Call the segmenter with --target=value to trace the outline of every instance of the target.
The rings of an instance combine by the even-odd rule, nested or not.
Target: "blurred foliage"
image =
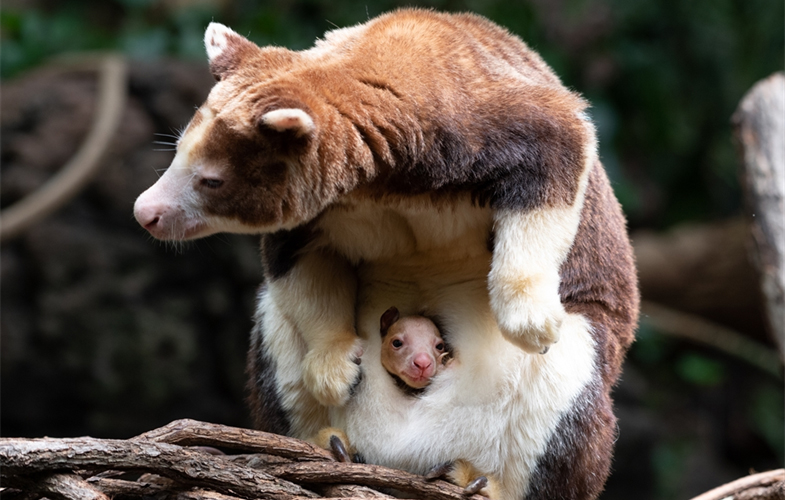
[[[785,463],[785,399],[782,382],[761,370],[751,370],[746,363],[711,349],[657,333],[643,318],[635,343],[631,349],[623,377],[632,376],[638,370],[645,374],[646,386],[633,396],[639,406],[655,415],[659,424],[648,431],[654,434],[649,457],[656,481],[652,498],[660,499],[679,498],[685,483],[706,464],[701,462],[707,456],[730,456],[754,470],[767,470],[765,455],[773,456],[775,465]]]
[[[783,2],[779,0],[538,0],[511,2],[504,0],[426,0],[415,2],[384,0],[372,3],[356,0],[275,0],[264,2],[248,0],[68,0],[8,0],[0,16],[2,31],[0,76],[6,79],[60,52],[117,49],[139,59],[163,56],[203,59],[202,33],[209,20],[221,21],[260,44],[275,44],[297,49],[306,48],[326,30],[351,25],[405,4],[451,11],[475,11],[509,28],[538,50],[570,87],[580,90],[590,99],[601,138],[601,153],[632,226],[665,227],[684,220],[709,219],[731,215],[739,210],[740,198],[729,119],[744,92],[758,80],[783,68]]]

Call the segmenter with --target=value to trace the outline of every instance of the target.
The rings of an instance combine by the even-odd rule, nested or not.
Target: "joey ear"
[[[284,109],[279,109],[267,112],[260,119],[260,123],[279,132],[288,131],[294,132],[298,136],[302,136],[310,134],[315,128],[315,123],[309,114],[303,110],[298,108],[288,108]]]
[[[261,50],[258,46],[224,25],[219,23],[211,22],[205,32],[204,42],[207,54],[211,73],[219,81],[238,68],[246,57]]]
[[[392,306],[382,314],[380,321],[380,332],[382,337],[386,336],[389,327],[393,324],[399,319],[400,315],[398,309],[394,306]]]

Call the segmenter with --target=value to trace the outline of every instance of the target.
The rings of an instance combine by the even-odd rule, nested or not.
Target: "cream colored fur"
[[[560,325],[566,316],[559,297],[559,269],[569,252],[578,229],[589,172],[597,157],[594,127],[590,121],[584,119],[589,140],[585,148],[585,168],[581,177],[576,200],[572,206],[552,208],[547,207],[539,208],[524,213],[514,210],[501,210],[494,213],[495,247],[491,271],[488,278],[490,294],[490,304],[500,328],[506,339],[528,352],[543,352],[560,339]]]
[[[313,437],[323,426],[331,425],[345,430],[354,448],[370,462],[423,473],[441,461],[465,459],[477,469],[497,479],[503,500],[523,497],[530,475],[562,415],[589,381],[594,370],[594,350],[588,324],[582,317],[563,313],[558,334],[562,340],[545,355],[532,354],[509,343],[506,335],[498,328],[489,298],[488,277],[494,262],[486,244],[495,216],[491,210],[472,206],[467,196],[441,208],[428,203],[425,198],[393,203],[346,202],[328,211],[317,223],[322,234],[285,279],[293,281],[272,286],[265,300],[274,300],[276,314],[269,315],[271,303],[265,303],[265,342],[274,358],[287,360],[285,367],[278,366],[279,390],[293,422],[293,434],[304,439]],[[358,265],[357,330],[363,341],[362,381],[353,397],[343,406],[331,406],[327,422],[312,404],[301,404],[307,399],[296,358],[307,359],[305,346],[311,338],[292,350],[290,335],[304,339],[305,322],[297,328],[274,323],[294,324],[294,318],[319,318],[308,326],[331,340],[336,329],[318,325],[340,309],[340,299],[352,305],[351,286],[341,286],[333,269],[344,264],[333,255],[318,253],[321,247],[332,247]],[[381,366],[379,324],[380,315],[393,304],[405,315],[425,310],[444,319],[456,360],[433,379],[424,395],[416,399],[403,394]],[[527,246],[519,238],[536,238],[521,230],[506,233],[513,239],[501,244]],[[522,261],[513,261],[519,271],[533,273]],[[337,368],[326,364],[318,369],[328,372]],[[301,285],[295,282],[307,277],[306,282],[317,284]],[[315,423],[303,424],[316,414]],[[349,369],[350,355],[342,363]],[[560,243],[569,248],[566,235]]]

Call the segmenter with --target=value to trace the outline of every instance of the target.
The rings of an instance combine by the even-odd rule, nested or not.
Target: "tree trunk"
[[[750,253],[759,273],[769,327],[778,344],[781,355],[785,358],[785,219],[785,93],[785,74],[779,72],[756,84],[742,100],[733,118],[736,139],[742,162],[741,179],[745,194],[746,214],[750,223]]]

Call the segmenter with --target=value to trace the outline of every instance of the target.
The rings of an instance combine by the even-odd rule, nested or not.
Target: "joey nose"
[[[423,371],[427,370],[431,367],[432,363],[431,357],[424,353],[419,353],[421,354],[416,355],[413,360],[413,364],[419,369]]]

